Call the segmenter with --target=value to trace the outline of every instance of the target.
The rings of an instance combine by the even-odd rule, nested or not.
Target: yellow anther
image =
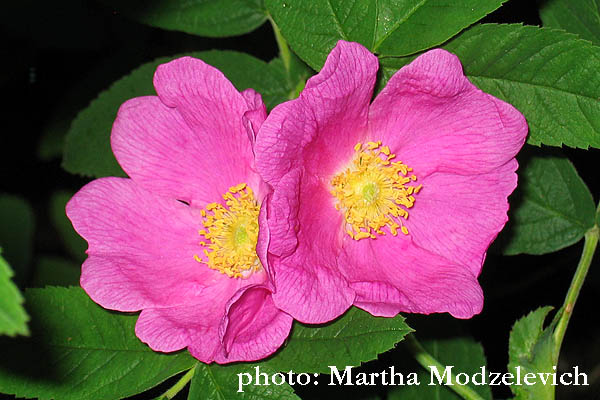
[[[383,227],[387,226],[391,234],[396,237],[398,230],[407,235],[409,230],[401,223],[402,219],[407,219],[409,214],[408,210],[414,206],[415,200],[413,196],[420,190],[421,186],[406,186],[417,179],[415,175],[408,175],[413,170],[400,161],[391,162],[396,157],[391,152],[388,146],[382,146],[381,141],[371,142],[364,144],[358,143],[354,146],[355,156],[350,166],[344,171],[334,176],[331,182],[332,188],[331,193],[339,200],[334,207],[344,213],[346,224],[346,231],[351,238],[358,240],[369,238],[376,238],[376,235],[384,235]]]
[[[199,234],[205,238],[199,242],[203,247],[204,258],[194,254],[194,260],[208,265],[208,267],[234,278],[249,277],[252,273],[261,269],[262,267],[256,253],[256,247],[258,235],[258,218],[260,207],[255,199],[252,190],[244,183],[233,186],[222,196],[225,201],[225,205],[217,203],[211,203],[206,206],[205,210],[201,210],[201,214],[204,218],[202,224],[206,229],[199,230]]]

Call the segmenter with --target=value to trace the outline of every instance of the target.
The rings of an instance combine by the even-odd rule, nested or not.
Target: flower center
[[[355,156],[350,166],[340,173],[334,176],[331,181],[332,188],[331,192],[337,199],[336,208],[344,213],[347,226],[346,231],[350,237],[356,240],[367,238],[376,238],[375,234],[384,235],[383,227],[388,226],[390,232],[396,237],[398,229],[404,234],[408,234],[408,229],[401,223],[408,218],[408,209],[413,207],[415,200],[413,195],[419,192],[421,185],[415,186],[407,185],[417,180],[416,176],[410,173],[413,169],[398,161],[389,161],[395,158],[395,154],[390,153],[390,149],[379,142],[358,143],[354,148]]]
[[[199,234],[206,239],[199,243],[206,248],[203,251],[205,257],[194,256],[195,260],[208,265],[208,267],[234,278],[247,278],[262,267],[256,253],[256,247],[259,229],[258,218],[260,207],[255,199],[252,191],[244,182],[236,186],[229,188],[228,192],[223,195],[226,205],[215,203],[208,204],[205,209],[201,210],[201,214],[204,218],[202,223],[205,229],[199,230]]]

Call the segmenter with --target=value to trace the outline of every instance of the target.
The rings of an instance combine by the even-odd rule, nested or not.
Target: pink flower
[[[288,336],[292,320],[290,316],[276,308],[271,296],[273,288],[269,267],[257,257],[257,249],[264,253],[268,239],[263,230],[266,221],[261,205],[270,192],[255,171],[253,149],[254,135],[266,117],[266,110],[259,95],[250,89],[241,93],[217,70],[199,60],[187,57],[159,66],[153,79],[158,96],[134,98],[121,106],[112,131],[111,141],[115,156],[131,179],[109,177],[95,180],[80,190],[67,205],[67,213],[78,233],[89,242],[88,257],[82,267],[81,285],[93,300],[105,308],[128,312],[142,310],[136,325],[136,335],[154,350],[167,352],[188,348],[192,355],[202,361],[222,363],[263,358],[276,350]]]
[[[375,100],[371,102],[378,64],[378,59],[359,44],[340,41],[330,54],[322,70],[308,81],[299,98],[282,104],[273,110],[259,131],[255,148],[258,171],[275,190],[268,208],[268,223],[271,236],[268,252],[277,291],[272,297],[277,306],[302,322],[319,323],[336,317],[353,304],[377,316],[393,316],[400,312],[432,313],[446,311],[459,318],[468,318],[482,311],[483,295],[477,280],[489,245],[507,221],[507,197],[515,188],[517,180],[515,155],[524,143],[527,127],[524,117],[510,105],[479,90],[464,76],[458,58],[443,50],[429,51],[396,73]]]

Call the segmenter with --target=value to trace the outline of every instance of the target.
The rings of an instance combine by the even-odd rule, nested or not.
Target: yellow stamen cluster
[[[226,205],[215,203],[210,203],[201,211],[204,229],[199,230],[199,234],[206,239],[199,243],[206,248],[203,250],[206,260],[195,254],[195,261],[206,264],[212,269],[218,270],[222,273],[235,278],[247,278],[254,272],[260,270],[262,267],[256,253],[256,247],[259,229],[258,218],[260,208],[254,197],[252,190],[244,182],[236,186],[229,188],[228,192],[223,195]]]
[[[415,200],[413,195],[419,192],[421,185],[415,186],[406,185],[417,180],[415,175],[411,174],[412,169],[399,161],[390,161],[396,157],[387,146],[382,146],[380,141],[376,142],[359,143],[354,147],[355,155],[351,165],[344,171],[334,176],[331,182],[333,188],[331,192],[338,200],[336,208],[344,213],[347,226],[346,232],[354,239],[375,238],[375,234],[384,235],[383,227],[388,226],[392,235],[396,236],[399,229],[403,234],[408,235],[408,229],[402,223],[402,219],[407,219],[409,214],[407,210],[413,207]]]

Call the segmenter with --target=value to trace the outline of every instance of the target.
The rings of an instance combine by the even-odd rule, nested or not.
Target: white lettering
[[[297,383],[302,386],[307,385],[309,382],[310,384],[310,375],[306,373],[299,373],[301,374],[297,374]],[[304,383],[303,381],[304,379]]]
[[[409,373],[408,378],[407,385],[420,385],[420,382],[419,382],[417,373],[413,372],[411,373]]]
[[[528,385],[535,385],[536,381],[535,383],[536,374],[534,373],[526,373],[524,377],[525,384]],[[534,379],[533,383],[528,380],[530,379]]]
[[[498,372],[490,372],[489,377],[490,375],[490,386],[495,385],[500,385],[500,382],[497,382],[500,380],[501,374]]]
[[[250,384],[252,381],[252,377],[250,373],[244,372],[246,373],[238,373],[238,391],[236,392],[243,392],[243,387]],[[247,377],[248,381],[246,382],[243,381],[244,376],[245,377]]]
[[[502,379],[502,383],[505,385],[512,385],[512,380],[514,379],[514,375],[511,373],[505,373],[507,374],[503,374]],[[510,379],[510,382],[507,382],[506,379]]]
[[[445,385],[447,385],[452,386],[453,384],[450,378],[452,374],[452,370],[453,366],[446,366],[446,367],[442,376],[440,378],[439,372],[436,366],[429,366],[430,372],[430,381],[429,385],[435,385],[434,380],[434,373],[439,385],[444,384],[443,381],[445,377],[446,381]]]
[[[579,381],[579,377],[582,376],[583,378],[584,383],[582,385],[588,386],[588,378],[586,374],[582,372],[580,373],[577,365],[574,367],[575,381],[574,385],[580,385],[580,384]]]
[[[485,385],[486,381],[485,374],[486,370],[485,366],[483,366],[480,368],[480,372],[474,374],[472,378],[472,383],[475,385]],[[479,376],[481,380],[477,381],[477,379]]]
[[[329,385],[337,385],[334,381],[334,374],[337,379],[337,384],[342,385],[353,385],[352,380],[352,374],[350,365],[345,367],[343,375],[340,376],[340,375],[339,371],[336,366],[329,366],[330,370],[330,381]],[[342,383],[345,378],[346,382]]]

